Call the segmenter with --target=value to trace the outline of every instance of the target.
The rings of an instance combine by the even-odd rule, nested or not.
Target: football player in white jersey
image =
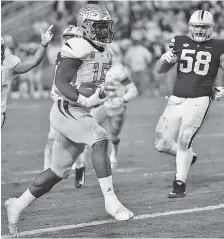
[[[157,61],[155,69],[158,74],[166,73],[170,69],[177,63],[177,74],[172,96],[171,96],[165,109],[157,124],[155,146],[158,151],[168,153],[176,156],[176,174],[173,183],[173,189],[168,195],[169,198],[180,198],[185,196],[186,180],[190,165],[194,163],[197,158],[193,153],[192,144],[194,137],[202,126],[207,114],[209,108],[213,99],[218,100],[224,97],[224,88],[221,87],[217,89],[217,93],[214,95],[213,87],[219,68],[224,69],[224,41],[220,39],[212,39],[212,34],[214,22],[210,12],[203,10],[198,10],[193,13],[189,21],[189,35],[176,36],[172,41],[173,45],[173,50],[168,51],[162,55],[160,59]],[[178,138],[176,143],[174,140]]]
[[[71,38],[62,46],[61,53],[61,58],[55,71],[54,88],[55,93],[58,99],[54,104],[51,110],[50,117],[51,124],[57,132],[52,151],[52,160],[51,167],[38,175],[34,180],[31,186],[18,198],[10,198],[4,204],[7,210],[9,230],[12,236],[17,237],[17,225],[20,215],[25,208],[38,198],[45,194],[56,184],[69,176],[73,164],[77,158],[83,151],[86,144],[93,148],[92,158],[93,164],[104,198],[106,212],[118,220],[129,220],[135,215],[121,204],[116,195],[113,188],[110,160],[107,154],[109,136],[105,130],[90,116],[90,109],[93,107],[103,103],[108,98],[100,99],[99,95],[101,91],[99,87],[91,97],[87,98],[78,93],[76,86],[84,82],[93,82],[100,85],[105,81],[105,77],[107,70],[110,66],[112,59],[112,53],[108,45],[113,39],[112,20],[109,13],[106,8],[100,5],[88,4],[79,10],[77,19],[78,27],[83,31],[83,38]]]
[[[7,47],[5,43],[3,38],[1,36],[1,127],[3,127],[5,120],[5,119],[7,100],[10,90],[14,75],[18,74],[22,74],[27,72],[38,65],[39,65],[43,58],[45,54],[48,44],[51,40],[53,35],[51,32],[53,25],[51,25],[45,33],[41,32],[41,45],[42,45],[36,53],[34,57],[25,61],[21,62],[21,60],[16,56],[7,51]]]

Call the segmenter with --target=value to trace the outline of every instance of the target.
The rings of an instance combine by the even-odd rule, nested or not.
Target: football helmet
[[[3,62],[5,57],[5,55],[6,45],[2,36],[1,37],[1,62]]]
[[[111,43],[113,40],[114,35],[113,26],[113,21],[108,11],[105,7],[101,5],[87,4],[79,10],[78,16],[77,19],[77,25],[81,30],[83,32],[83,36],[92,41],[95,41],[101,43]]]
[[[205,10],[196,10],[191,16],[188,24],[189,26],[189,35],[191,39],[197,42],[201,42],[206,41],[211,39],[213,30],[214,23],[212,14],[209,12]]]

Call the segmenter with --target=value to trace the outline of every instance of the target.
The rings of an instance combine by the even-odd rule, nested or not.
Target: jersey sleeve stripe
[[[69,57],[77,59],[77,58],[74,53],[72,49],[72,48],[69,47],[65,45],[63,45],[61,51],[61,56],[64,57]]]

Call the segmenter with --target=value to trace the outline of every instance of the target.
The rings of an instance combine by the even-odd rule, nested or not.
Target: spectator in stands
[[[150,64],[152,63],[152,55],[147,48],[143,46],[139,40],[135,39],[133,41],[132,39],[132,44],[125,54],[124,59],[124,64],[130,68],[132,74],[132,78],[134,82],[137,87],[139,94],[141,94],[146,91],[143,90],[147,88],[150,92],[150,77],[148,69],[150,68]]]

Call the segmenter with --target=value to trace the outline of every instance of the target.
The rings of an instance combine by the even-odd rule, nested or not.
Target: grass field
[[[214,102],[209,113],[209,117],[204,126],[197,136],[194,143],[194,151],[200,156],[197,162],[191,169],[187,181],[187,194],[185,198],[179,199],[168,199],[167,194],[172,188],[172,182],[175,170],[175,161],[173,157],[158,153],[154,148],[154,132],[157,121],[166,104],[166,100],[161,97],[152,99],[141,97],[130,103],[127,112],[127,119],[121,135],[121,145],[119,155],[120,163],[118,169],[114,171],[113,179],[116,193],[122,202],[135,213],[135,218],[127,222],[116,222],[105,212],[102,195],[90,161],[88,166],[86,184],[80,189],[74,188],[74,175],[55,186],[51,191],[24,211],[19,222],[19,230],[21,238],[85,238],[89,237],[93,238],[156,237],[193,237],[202,238],[209,237],[224,238],[224,232],[224,102]],[[51,100],[19,100],[9,103],[6,122],[2,131],[2,205],[2,220],[1,227],[3,236],[8,233],[6,214],[3,207],[4,201],[9,197],[18,196],[27,189],[35,176],[43,167],[43,152],[49,128],[49,111],[52,104]]]

